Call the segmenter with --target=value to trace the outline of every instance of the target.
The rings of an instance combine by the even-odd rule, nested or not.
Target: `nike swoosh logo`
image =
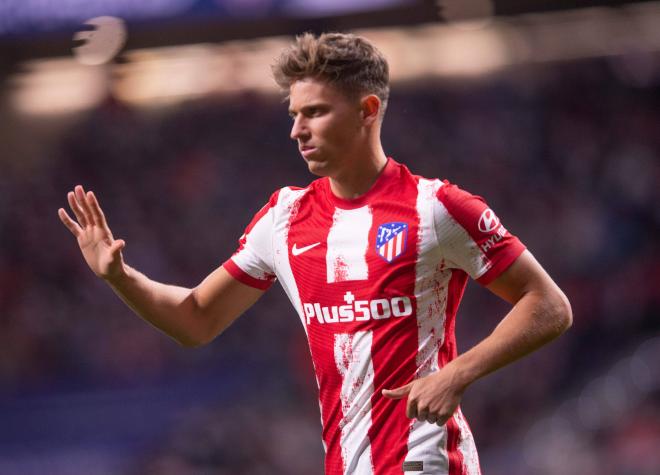
[[[321,244],[322,243],[318,242],[313,244],[300,248],[297,247],[297,243],[294,243],[294,244],[291,251],[294,256],[297,256]]]

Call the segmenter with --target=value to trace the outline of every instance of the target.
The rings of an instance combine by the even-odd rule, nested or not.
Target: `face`
[[[320,176],[336,176],[349,165],[352,153],[364,143],[366,135],[360,101],[352,100],[331,85],[315,79],[303,79],[293,83],[290,89],[289,113],[293,121],[290,137],[298,143],[298,147],[311,172]]]

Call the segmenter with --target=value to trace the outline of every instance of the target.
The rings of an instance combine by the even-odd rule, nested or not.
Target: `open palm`
[[[115,240],[95,196],[91,191],[85,192],[82,186],[78,185],[73,191],[67,194],[68,203],[77,220],[72,219],[62,207],[57,211],[62,222],[76,238],[84,258],[91,269],[98,276],[105,279],[109,279],[120,274],[124,265],[121,251],[125,245],[124,240]]]

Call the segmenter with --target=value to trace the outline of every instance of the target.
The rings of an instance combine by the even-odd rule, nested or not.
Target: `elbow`
[[[203,346],[208,343],[208,342],[201,338],[196,337],[192,335],[178,335],[173,338],[181,347],[188,348],[197,348]]]
[[[570,302],[564,293],[558,289],[553,299],[552,308],[552,313],[556,324],[557,336],[561,335],[571,327],[573,322],[573,314]]]
[[[212,320],[205,313],[198,303],[194,289],[184,301],[181,310],[181,321],[186,323],[179,328],[178,334],[171,335],[176,342],[182,347],[189,348],[198,348],[204,346],[212,341],[218,334],[212,326]]]
[[[174,340],[182,347],[185,348],[198,348],[204,345],[204,343],[202,342],[190,339],[182,338],[178,338]]]
[[[199,332],[195,334],[190,333],[185,335],[179,335],[174,338],[177,343],[181,346],[187,348],[198,348],[206,345],[213,341],[219,333],[204,331],[206,332]]]
[[[198,348],[206,345],[213,341],[214,339],[224,331],[224,328],[217,328],[209,323],[207,318],[197,322],[200,324],[191,331],[175,336],[174,338],[179,345],[186,348]]]
[[[205,345],[211,342],[215,336],[202,325],[198,324],[201,323],[192,318],[186,318],[187,324],[184,328],[178,328],[176,332],[168,333],[170,337],[176,341],[181,347],[188,348],[197,348]]]

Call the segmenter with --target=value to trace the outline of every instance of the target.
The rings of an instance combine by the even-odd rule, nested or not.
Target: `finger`
[[[96,224],[105,228],[108,228],[107,223],[103,212],[96,198],[94,193],[92,191],[88,191],[86,195],[87,201],[89,204],[92,216]]]
[[[110,253],[114,256],[120,252],[125,248],[125,241],[121,239],[118,239],[113,242],[110,247]]]
[[[437,416],[434,414],[430,414],[426,417],[426,421],[432,424],[436,423],[437,421]]]
[[[82,230],[76,222],[72,220],[63,208],[58,208],[58,215],[63,224],[64,224],[75,237],[78,237],[81,232],[82,234]]]
[[[422,422],[426,420],[429,415],[429,412],[427,408],[418,408],[416,417],[418,421]]]
[[[78,203],[84,214],[86,219],[89,224],[93,224],[94,222],[91,210],[87,201],[85,197],[85,191],[81,185],[77,185],[75,188],[75,196]]]
[[[83,228],[87,226],[87,221],[82,210],[77,201],[73,192],[69,192],[67,195],[67,199],[70,207],[76,218],[79,224]]]
[[[406,414],[408,418],[413,419],[417,417],[417,401],[416,401],[412,399],[408,399],[408,401],[406,409]]]
[[[435,424],[441,427],[445,425],[448,420],[449,420],[450,416],[442,416],[438,415]]]
[[[398,388],[392,389],[382,389],[382,395],[390,399],[394,399],[396,400],[401,399],[407,396],[410,392],[413,383],[409,383],[405,385]]]

